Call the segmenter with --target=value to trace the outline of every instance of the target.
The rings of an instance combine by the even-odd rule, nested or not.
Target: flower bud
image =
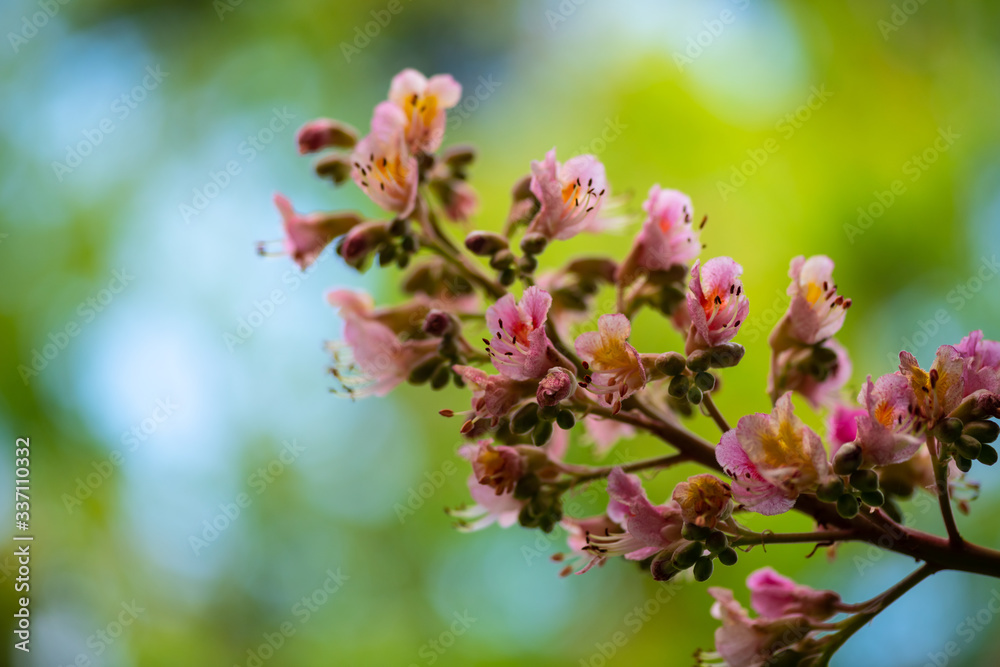
[[[328,179],[332,181],[334,185],[340,185],[348,180],[350,176],[352,166],[349,158],[345,156],[337,154],[330,154],[322,157],[317,160],[314,165],[314,170],[320,178]]]
[[[960,455],[956,455],[955,460],[956,467],[963,473],[969,472],[970,469],[971,471],[972,461],[965,457]]]
[[[712,559],[708,557],[700,557],[695,563],[693,569],[693,575],[695,580],[699,582],[707,581],[713,575],[714,565]]]
[[[512,252],[508,249],[499,249],[492,257],[489,263],[491,267],[498,270],[502,270],[511,267],[515,258]]]
[[[962,435],[954,444],[955,451],[965,458],[972,460],[977,459],[982,449],[982,443],[975,438],[968,435]]]
[[[839,497],[844,493],[845,488],[843,482],[838,477],[818,486],[816,494],[818,499],[824,502],[836,502]]]
[[[547,241],[546,237],[538,233],[526,234],[520,244],[520,248],[525,254],[532,255],[537,255],[542,253],[547,245]]]
[[[476,150],[473,146],[467,145],[458,145],[450,148],[444,151],[441,156],[443,161],[449,168],[453,176],[458,177],[464,177],[467,168],[476,160]]]
[[[706,350],[696,350],[689,355],[687,359],[687,367],[694,373],[705,371],[710,367],[711,357],[710,353]]]
[[[363,263],[370,253],[379,245],[388,238],[387,228],[385,222],[367,222],[354,227],[344,238],[339,248],[339,255],[349,264],[356,267]]]
[[[491,256],[501,250],[507,249],[509,245],[507,239],[500,235],[493,232],[485,231],[473,231],[467,235],[464,242],[467,249],[474,254],[478,256]]]
[[[709,536],[705,543],[706,548],[713,554],[718,554],[720,553],[729,547],[728,539],[726,535],[720,531],[716,531]]]
[[[863,456],[863,451],[856,443],[844,443],[833,457],[833,464],[834,472],[838,475],[848,475],[856,471],[860,467]]]
[[[419,385],[427,382],[443,362],[441,358],[435,356],[425,361],[413,368],[409,375],[408,381],[413,384]]]
[[[838,498],[837,503],[837,510],[840,515],[845,518],[852,518],[857,515],[860,509],[857,499],[851,493],[845,493]]]
[[[310,121],[299,129],[297,135],[297,143],[300,154],[313,153],[324,149],[333,147],[350,149],[354,147],[358,140],[358,133],[353,127],[331,119],[322,118]]]
[[[885,496],[881,491],[876,490],[874,491],[865,491],[860,494],[861,501],[865,504],[871,507],[880,507],[884,505],[885,501]]]
[[[872,470],[858,470],[850,475],[849,479],[851,486],[860,491],[874,491],[878,489],[879,485],[878,475]]]
[[[423,331],[429,335],[435,337],[442,337],[446,335],[453,334],[457,330],[458,326],[453,317],[445,311],[433,309],[428,312],[423,325]]]
[[[574,413],[570,410],[564,409],[558,412],[555,420],[560,429],[565,430],[570,430],[575,426],[576,420]]]
[[[736,366],[742,359],[745,354],[745,348],[739,344],[731,342],[712,347],[707,351],[710,355],[710,364],[712,368],[728,368]]]
[[[729,547],[719,553],[717,557],[720,563],[727,566],[735,565],[738,560],[738,553],[734,548]]]
[[[692,523],[685,523],[682,527],[681,534],[683,538],[693,541],[699,541],[704,540],[712,533],[712,529],[706,526],[702,526]]]
[[[549,371],[539,383],[536,396],[539,405],[544,407],[555,406],[573,394],[576,389],[576,380],[574,375],[564,368],[556,367]]]
[[[695,377],[695,385],[700,389],[705,392],[711,391],[715,387],[716,379],[711,373],[705,372],[699,372]]]
[[[678,574],[679,570],[671,563],[671,555],[669,551],[660,551],[653,559],[651,566],[651,572],[655,581],[668,581]]]
[[[430,381],[430,385],[433,390],[439,390],[445,387],[448,383],[451,377],[452,373],[451,369],[447,365],[443,365],[433,374]]]
[[[538,416],[538,406],[533,403],[528,403],[516,411],[511,418],[510,423],[510,429],[512,433],[520,435],[525,434],[533,430],[539,421]]]
[[[677,352],[671,351],[658,356],[655,361],[655,368],[660,372],[667,376],[676,376],[682,374],[686,366],[686,360],[684,356]]]
[[[978,459],[979,462],[985,465],[990,466],[994,465],[998,459],[998,454],[995,448],[988,444],[983,444]]]
[[[524,200],[534,199],[534,195],[531,191],[530,186],[532,178],[531,175],[526,175],[517,181],[512,187],[511,193],[513,202],[516,202]]]
[[[962,435],[963,429],[963,424],[961,420],[954,418],[946,418],[938,424],[933,431],[934,436],[940,441],[949,444],[954,442]]]
[[[704,550],[702,543],[698,542],[692,542],[674,552],[672,563],[678,570],[684,570],[689,568],[701,557]]]
[[[532,443],[537,446],[543,446],[548,442],[552,435],[554,430],[552,421],[542,421],[537,424],[532,432]]]
[[[692,385],[688,391],[687,398],[692,404],[697,405],[701,403],[703,399],[703,391],[696,386]]]
[[[966,435],[974,438],[981,443],[986,444],[996,441],[1000,433],[1000,424],[992,421],[975,421],[965,425],[963,433]]]
[[[668,391],[669,395],[678,398],[684,397],[687,393],[689,388],[689,381],[687,377],[682,375],[678,375],[673,377],[668,386]]]

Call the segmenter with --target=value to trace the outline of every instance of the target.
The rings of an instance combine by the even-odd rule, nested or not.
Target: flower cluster
[[[898,371],[864,382],[854,403],[844,395],[853,368],[846,349],[837,339],[852,302],[838,292],[832,259],[822,255],[791,260],[788,308],[770,335],[769,411],[742,416],[732,428],[715,402],[722,372],[742,362],[739,331],[752,315],[741,265],[731,257],[704,257],[705,216],[697,220],[691,198],[676,190],[651,186],[627,257],[583,257],[545,271],[538,268],[548,245],[584,234],[608,233],[632,222],[630,214],[609,215],[615,205],[604,167],[594,155],[580,155],[558,162],[555,149],[525,167],[526,173],[511,189],[510,208],[501,231],[463,228],[441,222],[470,223],[477,211],[477,197],[467,180],[477,154],[469,147],[443,148],[447,111],[459,101],[462,87],[451,77],[404,70],[391,83],[387,100],[375,105],[367,137],[335,119],[308,122],[296,136],[300,153],[320,153],[315,172],[338,186],[352,181],[380,212],[370,218],[355,212],[298,214],[285,196],[274,196],[284,224],[283,252],[305,270],[331,245],[348,265],[362,271],[372,264],[403,269],[403,304],[377,309],[369,296],[340,288],[327,295],[344,325],[340,342],[329,343],[336,391],[353,397],[384,394],[403,383],[440,390],[451,384],[471,398],[448,396],[439,414],[458,418],[456,430],[468,441],[458,452],[472,465],[467,487],[474,504],[449,511],[462,530],[477,530],[492,524],[564,531],[575,562],[562,572],[588,573],[614,556],[641,562],[658,581],[685,574],[701,582],[711,577],[716,563],[732,567],[742,551],[758,544],[860,540],[878,544],[904,521],[899,502],[921,486],[939,497],[952,548],[958,553],[964,544],[951,516],[951,495],[975,462],[995,464],[1000,411],[1000,345],[976,330],[954,345],[943,345],[926,371],[911,353],[901,351]],[[826,659],[854,628],[896,598],[887,594],[861,606],[844,605],[832,591],[814,591],[765,568],[748,579],[755,619],[726,590],[715,588],[716,653],[699,656],[734,666],[776,665]],[[567,454],[575,429],[601,458],[620,440],[645,431],[677,449],[671,455],[607,467],[570,463]],[[966,557],[960,566],[943,559],[940,541],[909,529],[905,553],[927,561],[921,576],[949,567],[989,572],[988,556]],[[796,509],[817,522],[814,534],[755,533],[741,522],[747,512],[771,516]],[[694,462],[710,469],[679,482],[661,504],[653,504],[637,472],[665,468]],[[568,516],[563,501],[581,487],[607,481],[606,511],[596,516]],[[674,350],[632,333],[635,316],[647,308],[664,317],[680,344]],[[796,395],[827,417],[827,441],[796,414]],[[684,420],[699,416],[712,420],[721,433],[713,443],[685,429]],[[614,294],[613,309],[598,301],[601,291]],[[840,612],[857,614],[834,624],[826,622]]]

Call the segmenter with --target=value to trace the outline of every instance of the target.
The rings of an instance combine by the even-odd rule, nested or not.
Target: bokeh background
[[[564,544],[518,528],[459,535],[441,509],[465,502],[467,465],[456,456],[457,424],[437,417],[437,409],[465,407],[468,395],[454,388],[436,394],[404,386],[386,398],[353,403],[331,395],[322,341],[339,336],[339,321],[322,300],[328,286],[362,286],[387,304],[398,298],[395,270],[357,274],[332,258],[302,276],[287,259],[257,258],[253,243],[281,235],[272,193],[287,193],[300,209],[373,208],[352,185],[333,191],[295,151],[294,130],[311,117],[334,116],[363,129],[394,74],[404,67],[454,74],[466,89],[446,143],[474,142],[481,153],[472,175],[483,204],[474,226],[497,229],[506,214],[509,186],[554,144],[561,155],[596,152],[632,214],[653,182],[687,191],[709,219],[706,254],[730,254],[743,264],[752,313],[739,338],[750,350],[717,399],[730,418],[766,408],[766,335],[783,310],[789,258],[824,252],[835,258],[840,289],[855,300],[841,338],[854,352],[853,391],[868,373],[885,373],[903,346],[925,361],[973,327],[1000,336],[1000,123],[1000,7],[988,0],[812,3],[748,0],[710,2],[562,0],[264,2],[260,0],[8,0],[0,9],[0,170],[0,437],[0,494],[12,498],[14,438],[30,435],[33,453],[33,650],[26,660],[11,649],[11,614],[3,613],[2,664],[52,665],[686,665],[696,647],[711,648],[714,627],[704,586],[684,583],[661,591],[630,563],[615,562],[581,577],[562,578],[548,556]],[[1000,590],[996,580],[941,573],[856,635],[834,662],[840,665],[1000,664],[999,622],[985,606]],[[764,564],[855,601],[876,594],[914,567],[903,558],[846,545],[832,563],[803,545],[750,552],[712,579],[746,599],[743,579]],[[971,539],[1000,546],[1000,484],[982,469],[983,492],[960,527]],[[635,226],[617,236],[575,239],[545,254],[548,261],[594,251],[625,253]],[[661,319],[643,315],[634,338],[641,351],[664,351],[680,343]],[[11,529],[5,526],[0,573],[5,610],[14,604]],[[620,444],[611,460],[662,454],[663,445],[641,438]],[[648,483],[654,501],[662,500],[686,467]],[[940,531],[937,513],[910,506],[918,525]],[[712,423],[695,418],[691,428],[715,439]],[[780,528],[807,529],[804,519],[788,515]],[[594,460],[574,435],[574,460]]]

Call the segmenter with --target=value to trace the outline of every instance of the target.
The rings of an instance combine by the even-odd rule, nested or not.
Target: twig
[[[711,392],[706,392],[703,396],[702,402],[709,414],[723,433],[729,431],[731,427],[714,402]]]
[[[959,532],[957,527],[951,505],[949,487],[947,479],[947,463],[942,460],[940,442],[939,444],[933,436],[927,435],[927,446],[932,458],[936,483],[936,490],[941,512],[950,542],[955,548],[961,549],[965,542]]]

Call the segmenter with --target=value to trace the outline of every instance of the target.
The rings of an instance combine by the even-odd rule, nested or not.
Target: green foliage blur
[[[406,67],[454,74],[466,89],[445,143],[471,142],[480,152],[471,176],[482,204],[470,228],[498,229],[507,213],[510,186],[554,145],[562,160],[581,152],[597,153],[633,225],[618,235],[572,239],[545,252],[546,266],[583,253],[625,254],[652,183],[685,190],[708,218],[705,256],[730,255],[742,264],[752,311],[738,339],[749,348],[743,364],[725,375],[717,403],[731,420],[766,409],[767,335],[785,308],[788,260],[798,254],[834,257],[840,292],[854,299],[841,337],[853,354],[852,394],[868,374],[887,373],[904,346],[923,360],[976,327],[1000,337],[1000,123],[1000,5],[989,0],[808,3],[755,0],[602,2],[598,0],[265,2],[261,0],[13,0],[3,5],[0,218],[0,426],[6,455],[0,465],[0,493],[13,497],[14,438],[30,436],[32,449],[32,653],[12,650],[12,616],[3,614],[2,664],[131,666],[392,665],[688,665],[696,648],[713,648],[710,600],[703,584],[656,585],[632,563],[617,561],[579,577],[559,578],[564,539],[514,528],[459,535],[442,509],[466,503],[467,464],[456,456],[458,423],[437,417],[439,408],[465,409],[468,393],[402,388],[386,398],[352,402],[331,394],[322,342],[339,336],[339,323],[322,298],[328,286],[360,286],[387,304],[398,298],[396,270],[356,274],[332,259],[301,275],[286,258],[258,258],[253,244],[281,236],[271,194],[282,191],[302,210],[351,208],[377,214],[352,184],[333,191],[294,149],[296,127],[316,116],[336,117],[364,130],[395,73]],[[1000,583],[944,573],[926,583],[852,639],[833,664],[925,665],[954,645],[948,665],[999,664],[998,622],[986,607]],[[853,544],[840,547],[833,561],[803,545],[755,549],[711,579],[746,601],[745,576],[767,564],[812,586],[834,588],[852,603],[875,595],[914,567],[906,559]],[[1000,546],[996,470],[976,469],[983,492],[959,526],[971,540]],[[676,349],[681,342],[662,319],[646,312],[637,320],[633,341],[642,352]],[[618,445],[612,462],[666,453],[660,443],[641,437]],[[12,541],[0,548],[0,600],[14,609]],[[655,503],[695,468],[686,466],[647,483]],[[804,518],[789,515],[754,528],[808,530]],[[938,514],[910,506],[916,526],[941,531]],[[707,418],[695,418],[690,427],[713,440],[719,435]],[[573,460],[595,460],[575,432]],[[824,421],[800,402],[798,410],[818,430]]]

